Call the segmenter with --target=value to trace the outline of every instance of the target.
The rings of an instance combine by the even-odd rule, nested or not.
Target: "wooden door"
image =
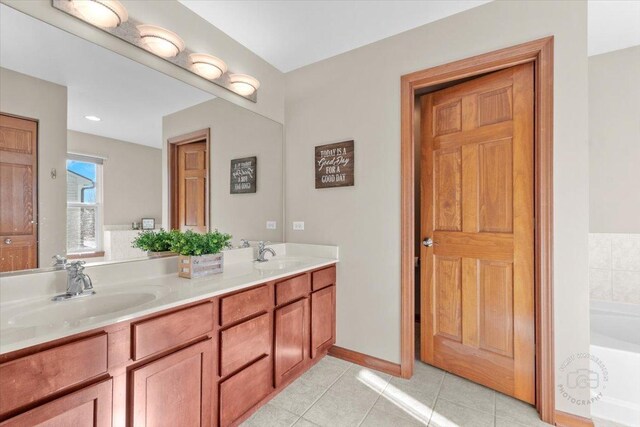
[[[177,170],[175,174],[177,181],[175,187],[177,191],[177,196],[174,200],[178,208],[174,210],[176,216],[172,227],[183,231],[190,230],[203,233],[208,231],[208,198],[207,194],[208,188],[208,156],[207,143],[203,141],[177,145]]]
[[[33,121],[0,114],[0,272],[14,271],[28,269],[37,268],[38,262],[37,227],[36,223],[37,217],[37,123]]]
[[[421,101],[422,169],[421,198],[422,237],[433,241],[424,242],[421,250],[422,266],[421,360],[530,403],[534,402],[535,391],[534,368],[534,226],[533,65],[523,64],[422,96]]]
[[[29,426],[50,427],[82,426],[103,427],[110,427],[112,422],[112,379],[87,387],[80,390],[39,406],[24,413],[0,423],[1,427],[24,427]]]
[[[311,357],[314,358],[330,347],[335,343],[335,286],[330,286],[321,290],[311,293]]]
[[[209,339],[135,369],[131,373],[131,418],[134,426],[154,427],[159,426],[196,426],[212,426],[213,403],[213,341]]]
[[[297,301],[276,309],[274,314],[275,320],[275,347],[274,351],[275,359],[275,385],[278,386],[288,378],[295,376],[305,367],[305,363],[309,358],[309,298],[304,298]]]

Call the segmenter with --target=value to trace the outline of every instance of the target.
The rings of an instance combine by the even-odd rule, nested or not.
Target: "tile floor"
[[[327,356],[279,394],[244,423],[244,427],[315,426],[383,426],[403,427],[408,426],[487,426],[506,427],[529,426],[549,426],[538,419],[535,409],[531,406],[469,381],[417,361],[414,370],[414,376],[409,380],[397,378],[380,372],[369,370],[342,360]]]

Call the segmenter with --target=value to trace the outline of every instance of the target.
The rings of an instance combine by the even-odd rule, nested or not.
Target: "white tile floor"
[[[392,377],[386,374],[366,369],[342,360],[327,356],[279,394],[242,425],[249,427],[308,426],[391,426],[395,427],[412,426],[494,426],[498,427],[537,426],[549,426],[539,420],[535,409],[529,405],[469,381],[417,361],[413,377],[409,380]]]

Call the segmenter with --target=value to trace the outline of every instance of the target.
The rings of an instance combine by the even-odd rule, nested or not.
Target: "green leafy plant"
[[[167,231],[160,229],[159,231],[147,230],[140,232],[136,238],[132,241],[132,247],[151,252],[161,252],[170,251],[173,240],[181,233],[177,230]]]
[[[217,231],[200,234],[192,231],[188,231],[176,234],[171,244],[171,251],[172,251],[184,256],[196,256],[219,253],[221,250],[230,246],[231,235],[222,233]]]

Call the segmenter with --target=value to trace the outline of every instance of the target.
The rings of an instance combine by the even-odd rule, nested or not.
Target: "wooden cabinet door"
[[[5,115],[0,115],[0,272],[4,272],[38,268],[37,243],[37,164],[37,122]]]
[[[311,293],[311,357],[314,358],[335,343],[335,286],[330,286],[321,290]]]
[[[213,341],[208,339],[133,370],[131,374],[131,418],[134,426],[154,427],[159,426],[208,427],[212,425],[213,400]]]
[[[423,311],[421,317],[422,346],[421,357],[423,361],[530,403],[535,400],[534,261],[534,228],[533,64],[527,63],[500,71],[425,95],[422,99],[422,230],[425,241],[421,251]]]
[[[309,298],[304,298],[275,310],[274,318],[275,322],[275,384],[277,388],[285,379],[295,375],[305,368],[305,363],[309,357]]]
[[[82,426],[105,427],[110,427],[112,420],[112,379],[87,387],[37,407],[27,412],[2,422],[0,426],[5,427],[25,427],[29,426],[50,427]]]

